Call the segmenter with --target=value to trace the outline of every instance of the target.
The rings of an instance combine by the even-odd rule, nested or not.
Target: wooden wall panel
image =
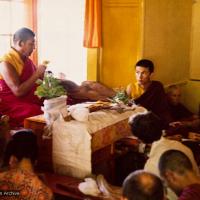
[[[102,0],[102,32],[103,46],[100,55],[100,64],[98,73],[99,75],[99,81],[103,83],[112,87],[126,86],[129,83],[134,80],[134,65],[137,60],[139,55],[141,51],[141,23],[142,5],[141,0]]]

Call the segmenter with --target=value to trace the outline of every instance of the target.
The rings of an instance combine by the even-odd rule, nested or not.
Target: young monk
[[[137,62],[135,66],[135,69],[136,83],[132,83],[128,85],[126,91],[129,96],[133,99],[134,99],[135,103],[140,105],[153,112],[159,116],[162,120],[166,127],[170,121],[171,123],[171,117],[168,111],[168,106],[164,89],[162,83],[158,81],[151,80],[154,70],[154,65],[152,61],[146,59],[142,59]]]

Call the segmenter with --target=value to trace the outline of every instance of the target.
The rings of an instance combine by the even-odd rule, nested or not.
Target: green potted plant
[[[66,91],[62,85],[61,85],[59,80],[52,75],[54,74],[48,71],[46,71],[43,80],[38,79],[37,84],[39,85],[36,90],[35,93],[39,98],[50,99],[62,96],[62,95],[66,95]]]
[[[40,98],[44,98],[44,106],[41,108],[44,112],[44,117],[46,121],[47,125],[51,125],[53,121],[55,121],[61,114],[64,118],[68,115],[66,102],[67,98],[67,93],[63,86],[61,85],[59,80],[53,76],[53,73],[46,71],[43,80],[38,80],[37,82],[38,86],[35,92],[36,95]]]

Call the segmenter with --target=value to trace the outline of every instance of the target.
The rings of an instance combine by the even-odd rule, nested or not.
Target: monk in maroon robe
[[[42,102],[34,94],[36,86],[36,80],[42,77],[45,71],[46,66],[40,65],[36,68],[32,61],[28,58],[32,53],[35,47],[35,34],[31,30],[26,28],[19,29],[14,35],[13,41],[14,46],[10,49],[11,50],[0,59],[0,100],[1,98],[0,107],[0,114],[7,115],[10,117],[10,123],[11,127],[18,127],[23,126],[23,122],[25,118],[32,116],[37,115],[42,113],[41,108]]]
[[[163,128],[167,128],[169,123],[173,120],[168,110],[168,105],[165,92],[162,83],[158,81],[153,81],[152,82],[151,77],[154,71],[154,65],[152,61],[146,59],[142,59],[136,63],[135,69],[135,73],[137,82],[136,83],[132,83],[127,86],[127,94],[134,100],[136,104],[140,105],[153,112],[159,116],[163,122]]]
[[[189,110],[181,103],[181,90],[179,86],[175,85],[172,85],[168,87],[167,91],[167,95],[169,106],[169,110],[174,120],[173,124],[177,125],[182,126],[189,129],[191,131],[200,131],[200,117]]]

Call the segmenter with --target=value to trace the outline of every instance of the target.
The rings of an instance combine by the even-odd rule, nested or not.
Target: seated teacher
[[[152,61],[145,59],[141,59],[136,63],[135,67],[136,83],[132,83],[128,85],[126,91],[129,97],[133,99],[135,103],[140,105],[153,112],[159,116],[163,121],[165,127],[167,127],[169,122],[171,122],[171,117],[169,112],[168,111],[168,106],[166,97],[164,89],[162,83],[158,81],[151,80],[151,77],[154,71],[154,65]]]
[[[43,77],[44,71],[45,73],[46,66],[40,65],[36,68],[32,61],[29,58],[35,48],[35,35],[30,29],[26,28],[22,28],[14,33],[13,40],[13,46],[4,56],[0,58],[0,100],[1,98],[0,107],[0,114],[8,115],[10,119],[10,125],[13,127],[18,127],[23,126],[23,120],[28,117],[40,114],[42,113],[41,109],[42,101],[37,98],[34,94],[36,87],[36,83],[35,83],[37,79]]]

